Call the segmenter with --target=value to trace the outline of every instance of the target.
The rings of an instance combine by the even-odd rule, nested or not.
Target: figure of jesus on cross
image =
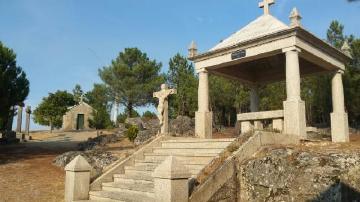
[[[274,4],[275,4],[275,0],[263,0],[263,2],[260,2],[259,5],[260,8],[264,8],[264,15],[268,15],[270,14],[269,7]]]
[[[168,96],[172,94],[176,94],[176,90],[174,89],[168,89],[168,85],[166,84],[162,84],[161,86],[161,90],[153,94],[153,97],[155,97],[159,99],[159,103],[157,108],[159,121],[160,121],[160,128],[161,126],[160,133],[163,134],[168,134],[169,130],[168,129]]]

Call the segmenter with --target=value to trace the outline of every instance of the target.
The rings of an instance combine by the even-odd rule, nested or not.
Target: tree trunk
[[[127,106],[127,111],[128,109],[127,113],[127,117],[130,118],[131,118],[131,114],[133,109],[132,103],[130,101]]]
[[[52,133],[53,129],[53,125],[51,120],[50,122],[50,133]]]

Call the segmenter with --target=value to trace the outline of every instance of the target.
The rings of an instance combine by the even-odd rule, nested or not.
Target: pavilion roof
[[[221,42],[209,50],[209,51],[213,51],[233,46],[239,43],[247,41],[258,38],[278,32],[290,29],[290,27],[279,20],[273,16],[269,14],[267,14],[259,17],[250,23]]]

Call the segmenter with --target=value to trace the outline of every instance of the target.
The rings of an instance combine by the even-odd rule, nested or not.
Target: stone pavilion
[[[231,79],[238,80],[251,89],[251,99],[250,113],[238,114],[237,121],[241,122],[242,133],[262,127],[262,120],[272,120],[273,128],[287,134],[297,136],[302,139],[306,139],[306,128],[305,103],[300,97],[301,78],[309,75],[326,73],[332,75],[332,95],[333,111],[331,115],[331,133],[333,142],[349,142],[348,117],[344,105],[344,97],[342,77],[346,63],[350,60],[349,47],[346,42],[341,50],[338,50],[306,30],[301,23],[302,18],[296,7],[291,11],[289,24],[285,24],[269,13],[269,7],[274,4],[274,0],[263,0],[258,6],[264,9],[264,14],[259,17],[206,52],[198,54],[196,45],[193,41],[189,48],[189,59],[194,62],[196,70],[199,75],[198,100],[198,110],[196,114],[196,124],[195,133],[202,138],[212,138],[212,113],[209,107],[209,94],[208,73],[215,74]],[[275,111],[258,112],[258,101],[257,86],[286,80],[286,92],[287,98],[283,103],[283,108]]]

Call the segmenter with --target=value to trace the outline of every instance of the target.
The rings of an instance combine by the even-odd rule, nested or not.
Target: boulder
[[[139,130],[143,130],[145,129],[144,124],[144,123],[141,117],[138,117],[134,118],[128,118],[125,120],[125,124],[128,124],[137,126]]]
[[[118,133],[107,135],[100,135],[94,138],[88,138],[88,140],[84,142],[82,142],[78,144],[79,150],[83,150],[83,151],[87,150],[91,150],[100,147],[105,146],[105,145],[110,143],[114,143],[118,141],[123,137],[123,133],[119,133],[118,131]]]
[[[141,130],[143,131],[139,131],[139,134],[138,132],[137,136],[134,141],[135,145],[139,145],[145,142],[154,136],[156,136],[156,133],[154,133],[150,130]]]
[[[170,119],[169,128],[170,135],[175,136],[194,136],[195,134],[195,120],[189,117],[185,116],[179,116],[175,119],[171,120]]]

